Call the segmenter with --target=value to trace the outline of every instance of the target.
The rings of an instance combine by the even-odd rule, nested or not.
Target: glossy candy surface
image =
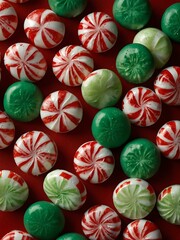
[[[82,229],[84,233],[88,238],[88,239],[92,240],[96,239],[97,240],[115,240],[119,234],[121,230],[121,221],[119,217],[115,211],[109,207],[105,205],[97,205],[92,207],[85,212],[81,222],[82,226]]]
[[[115,161],[112,153],[109,149],[105,148],[97,142],[95,141],[90,141],[81,145],[77,150],[74,156],[74,167],[76,172],[79,176],[81,178],[86,181],[88,181],[95,184],[97,183],[101,183],[105,181],[110,177],[113,172],[115,164]]]
[[[18,230],[14,230],[8,233],[4,236],[3,237],[1,240],[33,240],[34,238],[32,236],[25,232]]]
[[[69,45],[59,50],[55,55],[53,59],[52,66],[52,67],[54,74],[59,81],[64,84],[72,87],[81,85],[82,83],[86,78],[93,70],[94,66],[94,62],[92,57],[90,53],[84,48],[80,46],[73,45]]]
[[[102,12],[93,12],[84,17],[80,22],[78,29],[78,35],[81,42],[83,46],[89,50],[94,52],[99,53],[107,51],[113,47],[116,42],[118,33],[118,30],[115,23],[112,18],[108,15]]]
[[[52,48],[56,46],[61,43],[64,37],[65,31],[65,26],[64,24],[56,14],[52,11],[48,9],[36,9],[27,16],[24,22],[24,30],[26,34],[26,35],[29,39],[35,46],[47,49]]]
[[[143,87],[135,87],[137,88],[133,88],[127,92],[123,100],[122,105],[122,110],[127,116],[131,122],[132,123],[139,126],[144,127],[150,126],[156,123],[160,117],[162,111],[162,107],[161,102],[159,98],[151,89]]]
[[[87,238],[80,234],[76,233],[68,233],[64,234],[57,238],[56,240],[87,240]]]
[[[52,168],[56,162],[58,153],[57,148],[55,142],[50,139],[44,132],[36,131],[32,131],[22,134],[19,139],[15,143],[13,152],[14,158],[16,164],[23,172],[32,174],[33,175],[38,175],[42,174],[46,172]]]

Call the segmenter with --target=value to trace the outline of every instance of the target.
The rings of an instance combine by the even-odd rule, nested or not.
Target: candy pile
[[[43,240],[116,240],[121,236],[125,240],[145,239],[154,240],[162,239],[161,229],[151,220],[151,213],[156,209],[159,215],[166,224],[180,225],[180,182],[172,183],[157,190],[151,179],[157,176],[164,161],[175,163],[180,159],[180,121],[178,112],[180,103],[180,66],[168,65],[172,55],[174,41],[180,42],[179,22],[180,16],[180,2],[167,7],[161,18],[161,29],[146,26],[154,13],[148,0],[116,0],[110,4],[110,15],[100,10],[87,12],[92,8],[86,0],[46,0],[47,8],[35,8],[30,0],[0,0],[0,40],[3,45],[0,55],[2,69],[0,77],[1,82],[7,81],[9,83],[2,94],[2,109],[0,113],[0,151],[6,151],[11,157],[12,167],[0,170],[0,211],[4,213],[21,211],[23,219],[21,230],[15,230],[8,226],[9,233],[2,235],[2,240],[38,239]],[[122,29],[136,30],[132,42],[124,41],[124,46],[118,44]],[[76,231],[72,231],[67,225],[68,220],[67,215],[77,211],[79,215]],[[99,66],[95,60],[100,55],[108,57],[116,46],[117,52],[112,54],[116,57],[106,68],[106,60]],[[35,180],[45,197],[40,198],[28,196]],[[18,26],[19,9],[27,8],[31,6],[22,24]],[[177,113],[163,121],[164,110],[176,107]],[[100,202],[95,200],[92,191],[106,197],[106,184],[110,191],[107,200],[102,197]],[[69,23],[75,27],[78,40],[66,35],[71,33],[67,27]],[[21,40],[17,36],[20,27],[23,41],[14,42],[12,38]],[[68,164],[63,159],[63,148],[68,149],[67,156]],[[140,138],[138,133],[147,129],[147,134]],[[152,129],[153,138],[149,136],[149,129]],[[10,81],[4,79],[5,74],[10,77]],[[55,80],[46,81],[49,76]],[[31,123],[37,129],[31,129]],[[34,5],[39,7],[41,2]],[[78,26],[75,22],[79,19]]]

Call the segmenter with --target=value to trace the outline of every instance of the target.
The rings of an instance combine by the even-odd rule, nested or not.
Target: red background
[[[83,17],[88,14],[95,11],[102,11],[112,16],[112,7],[114,0],[89,0],[88,5],[84,12],[79,16],[73,19],[62,19],[66,27],[66,32],[65,37],[62,43],[54,49],[48,50],[40,49],[46,58],[48,65],[48,70],[45,76],[37,85],[42,90],[44,97],[55,90],[65,89],[73,93],[79,98],[83,105],[84,113],[83,120],[77,128],[71,132],[64,134],[58,134],[54,133],[45,127],[40,118],[28,123],[23,123],[14,121],[16,129],[15,139],[11,146],[3,150],[0,150],[0,169],[8,169],[17,173],[23,177],[29,186],[30,191],[30,195],[24,206],[14,212],[0,212],[0,238],[8,232],[15,229],[24,230],[23,221],[23,214],[27,207],[33,202],[41,200],[48,200],[42,188],[42,185],[45,175],[36,177],[26,174],[19,170],[14,161],[12,152],[14,143],[23,133],[32,130],[40,130],[46,132],[56,142],[59,152],[58,160],[53,169],[64,169],[76,174],[73,165],[73,157],[75,152],[80,145],[87,141],[94,140],[91,131],[91,124],[93,117],[97,110],[87,105],[82,98],[80,87],[67,87],[61,84],[54,76],[51,67],[52,59],[56,52],[63,47],[70,44],[75,44],[80,45],[77,33],[78,24]],[[114,189],[119,182],[127,178],[123,173],[120,167],[119,158],[121,147],[113,150],[116,161],[116,166],[112,176],[105,183],[98,185],[94,185],[84,182],[86,186],[88,194],[87,200],[81,209],[73,212],[63,211],[66,219],[66,224],[63,233],[72,231],[82,233],[80,222],[83,214],[88,208],[96,204],[105,204],[115,209],[112,200],[112,194]],[[2,77],[0,84],[0,109],[3,110],[3,96],[8,86],[16,81],[8,72],[3,65],[3,55],[7,48],[14,43],[19,42],[28,42],[23,29],[23,23],[26,16],[32,11],[39,8],[49,8],[47,0],[32,0],[23,4],[12,4],[16,10],[19,18],[19,22],[18,27],[14,35],[9,39],[0,43]],[[120,49],[127,44],[131,43],[136,32],[123,28],[117,23],[119,34],[117,42],[111,50],[100,54],[92,54],[95,64],[95,69],[106,68],[113,70],[117,73],[115,66],[115,59]],[[148,181],[154,188],[157,195],[166,187],[173,184],[180,184],[179,170],[180,168],[180,161],[173,161],[162,157],[162,162],[158,173]],[[155,138],[158,130],[162,125],[168,121],[177,119],[180,120],[179,107],[174,107],[163,104],[162,113],[161,117],[156,124],[150,127],[144,128],[132,126],[132,130],[131,139],[139,137],[147,138],[155,143]],[[159,227],[165,240],[179,240],[180,226],[173,225],[168,223],[161,218],[155,208],[147,218],[156,223]],[[150,0],[153,14],[150,21],[147,26],[160,28],[161,15],[168,6],[179,1],[167,0]],[[180,44],[173,42],[173,53],[171,59],[165,67],[175,65],[180,66]],[[122,78],[121,80],[123,87],[123,93],[117,107],[121,108],[122,99],[126,93],[131,88],[136,85],[126,83]],[[153,89],[154,78],[160,70],[158,70],[149,81],[142,85]],[[123,229],[131,221],[122,217],[122,230],[119,239],[121,239]]]

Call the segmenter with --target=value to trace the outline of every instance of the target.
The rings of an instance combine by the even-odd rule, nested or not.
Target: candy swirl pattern
[[[159,149],[165,157],[170,158],[168,159],[176,160],[180,159],[180,121],[176,120],[172,121],[170,121],[163,125],[159,130],[156,137],[156,143]]]
[[[45,59],[43,55],[37,48],[30,44],[24,43],[17,43],[12,45],[6,50],[4,58],[4,62],[7,69],[10,72],[12,76],[19,80],[23,81],[27,81],[34,82],[41,80],[44,76],[46,72],[47,68],[47,64]]]
[[[63,170],[59,170],[57,169],[47,174],[47,175],[44,180],[43,187],[44,190],[49,199],[55,204],[62,208],[66,210],[73,211],[78,209],[85,203],[87,195],[86,189],[83,183],[73,174],[67,171]]]
[[[81,178],[92,183],[101,183],[105,181],[109,178],[112,173],[114,169],[115,161],[114,163],[114,158],[112,153],[109,149],[105,148],[97,142],[95,141],[91,141],[83,144],[79,147],[75,154],[74,159],[74,167],[76,171],[76,172],[79,176]]]
[[[53,60],[52,66],[54,74],[59,81],[64,84],[68,86],[77,86],[81,85],[88,75],[92,72],[94,67],[94,63],[93,59],[91,55],[85,48],[78,46],[73,45],[69,45],[59,50],[54,57]]]
[[[161,240],[162,238],[161,232],[160,231],[154,223],[150,221],[143,219],[139,220],[136,220],[130,223],[126,228],[123,233],[123,240],[138,240],[142,239],[155,240]]]
[[[163,102],[169,105],[180,105],[180,67],[176,66],[173,66],[166,68],[163,70],[161,72],[157,77],[155,80],[154,84],[154,88],[156,93]]]
[[[29,193],[28,187],[26,183],[22,177],[15,173],[11,171],[7,170],[4,170],[0,171],[0,190],[1,188],[0,195],[0,210],[3,211],[14,211],[18,209],[24,204],[28,197]]]
[[[112,240],[116,239],[119,234],[121,230],[121,221],[119,217],[115,211],[109,207],[105,205],[98,205],[92,207],[85,212],[81,222],[82,226],[82,229],[84,233],[88,238],[88,239],[92,240],[96,239],[97,240]]]
[[[52,168],[56,162],[58,153],[57,148],[55,142],[50,139],[45,133],[38,131],[31,131],[22,135],[16,142],[14,146],[14,150],[13,152],[16,165],[24,172],[29,173],[33,175],[38,175],[42,174],[46,172]]]
[[[125,113],[133,124],[144,127],[154,125],[152,124],[156,123],[159,118],[161,114],[162,108],[161,102],[158,96],[150,89],[143,87],[137,87],[133,88],[129,91],[127,93],[123,100],[122,107],[123,112]]]
[[[61,43],[64,37],[65,31],[65,26],[64,24],[54,12],[48,9],[36,9],[27,16],[24,22],[24,30],[27,36],[33,44],[37,46],[38,47],[45,48],[49,49],[54,47]]]
[[[46,97],[42,104],[40,112],[41,118],[44,123],[46,127],[55,132],[62,133],[68,132],[76,128],[81,121],[82,120],[83,112],[82,106],[80,102],[76,96],[69,92],[64,90],[60,90],[52,93]]]
[[[117,38],[118,32],[117,28],[112,18],[108,15],[102,12],[93,12],[83,18],[80,23],[78,29],[78,35],[81,42],[83,46],[89,50],[97,53],[104,52],[112,48],[116,42]]]
[[[0,112],[0,149],[3,149],[7,147],[11,144],[14,139],[15,133],[15,127],[13,122],[8,116],[5,112],[1,111]]]
[[[9,38],[15,31],[17,27],[18,23],[18,19],[17,14],[15,10],[11,4],[5,1],[1,1],[0,4],[0,41],[3,41]]]
[[[19,230],[14,230],[10,232],[5,235],[1,240],[33,240],[34,238],[30,235],[29,234]]]

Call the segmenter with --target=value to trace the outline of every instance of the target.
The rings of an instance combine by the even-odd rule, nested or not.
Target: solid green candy
[[[171,56],[172,52],[172,46],[171,42],[169,38],[165,33],[160,30],[156,28],[145,28],[137,33],[134,38],[133,41],[133,43],[138,43],[143,45],[148,48],[152,55],[153,55],[155,63],[155,67],[158,69],[163,67],[169,60]]]
[[[69,233],[65,234],[57,238],[56,240],[87,240],[87,238],[80,234],[76,233]]]
[[[155,144],[147,139],[143,138],[138,138],[126,144],[122,151],[120,156],[120,160],[121,166],[124,172],[128,177],[135,178],[139,178],[146,179],[150,178],[158,171],[160,164],[160,160],[161,160],[159,151]]]
[[[137,44],[133,43],[135,44],[129,44],[122,48],[118,54],[116,60],[116,67],[120,75],[127,81],[135,84],[139,84],[144,82],[148,80],[153,74],[155,70],[154,60],[152,55],[148,49],[144,46],[141,44]]]
[[[109,148],[115,148],[120,146],[127,141],[130,136],[131,132],[131,125],[129,120],[125,114],[119,109],[115,107],[109,107],[103,109],[96,113],[92,122],[92,133],[96,141],[97,141],[103,146]]]
[[[173,4],[166,9],[162,16],[161,23],[161,25],[162,31],[166,33],[169,37],[170,38],[175,41],[180,42],[180,3],[176,3],[174,4]]]
[[[43,201],[40,201],[33,203],[26,211],[24,215],[24,225],[28,233],[34,237],[39,239],[42,240],[51,240],[55,239],[59,236],[63,229],[65,224],[65,219],[63,214],[60,208],[54,204],[49,202]]]
[[[119,24],[128,29],[137,30],[143,28],[148,22],[151,16],[151,9],[150,4],[148,0],[115,0],[114,4],[113,5],[113,13],[114,17]]]
[[[69,17],[67,18],[75,17],[81,14],[84,10],[87,4],[87,0],[48,0],[50,8],[58,15],[64,17]]]
[[[36,85],[32,83],[28,82],[20,81],[22,82],[17,82],[9,86],[5,93],[4,98],[4,108],[7,114],[12,118],[16,120],[24,122],[28,122],[33,120],[39,116],[40,109],[43,99],[42,93]]]
[[[85,101],[90,105],[94,107],[99,109],[115,105],[118,101],[121,95],[122,91],[122,86],[120,80],[116,74],[112,71],[108,69],[100,69],[91,73],[82,84],[81,91],[82,91],[82,95]]]

